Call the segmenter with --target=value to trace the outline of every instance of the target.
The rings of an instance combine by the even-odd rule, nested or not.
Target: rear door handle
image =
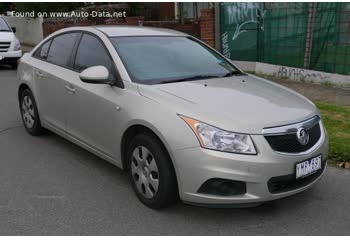
[[[75,93],[76,91],[74,88],[69,86],[70,85],[65,85],[65,88],[68,92]]]

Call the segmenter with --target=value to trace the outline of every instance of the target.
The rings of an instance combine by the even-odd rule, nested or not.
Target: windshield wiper
[[[0,32],[10,32],[10,30],[2,29],[0,29]]]
[[[216,78],[218,78],[222,76],[212,75],[197,75],[195,76],[186,77],[182,78],[173,80],[168,80],[159,82],[159,84],[175,83],[177,82],[192,81],[205,79]]]

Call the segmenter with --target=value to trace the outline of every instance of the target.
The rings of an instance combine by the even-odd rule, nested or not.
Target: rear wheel
[[[127,150],[127,166],[130,180],[136,194],[143,204],[151,208],[157,209],[167,207],[175,203],[178,198],[178,194],[176,176],[169,156],[166,150],[158,138],[151,134],[139,134],[131,140]]]
[[[22,93],[20,99],[20,107],[22,119],[24,126],[28,133],[34,136],[41,135],[44,131],[44,129],[42,128],[40,120],[36,103],[31,91],[29,89],[25,89]]]

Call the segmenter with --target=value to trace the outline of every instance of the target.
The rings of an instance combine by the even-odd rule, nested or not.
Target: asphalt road
[[[22,126],[18,109],[15,72],[0,67],[0,235],[350,235],[350,171],[328,167],[325,176],[317,185],[305,192],[288,198],[271,202],[255,208],[245,209],[210,209],[190,206],[180,203],[169,209],[158,211],[149,209],[142,205],[134,195],[125,173],[112,165],[52,133],[41,137],[32,137],[27,134]]]

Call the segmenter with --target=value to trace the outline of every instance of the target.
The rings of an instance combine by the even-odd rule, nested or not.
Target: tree
[[[5,3],[0,3],[0,14],[3,14],[7,12],[7,11],[11,11],[13,6],[13,3],[7,2],[3,2]]]

